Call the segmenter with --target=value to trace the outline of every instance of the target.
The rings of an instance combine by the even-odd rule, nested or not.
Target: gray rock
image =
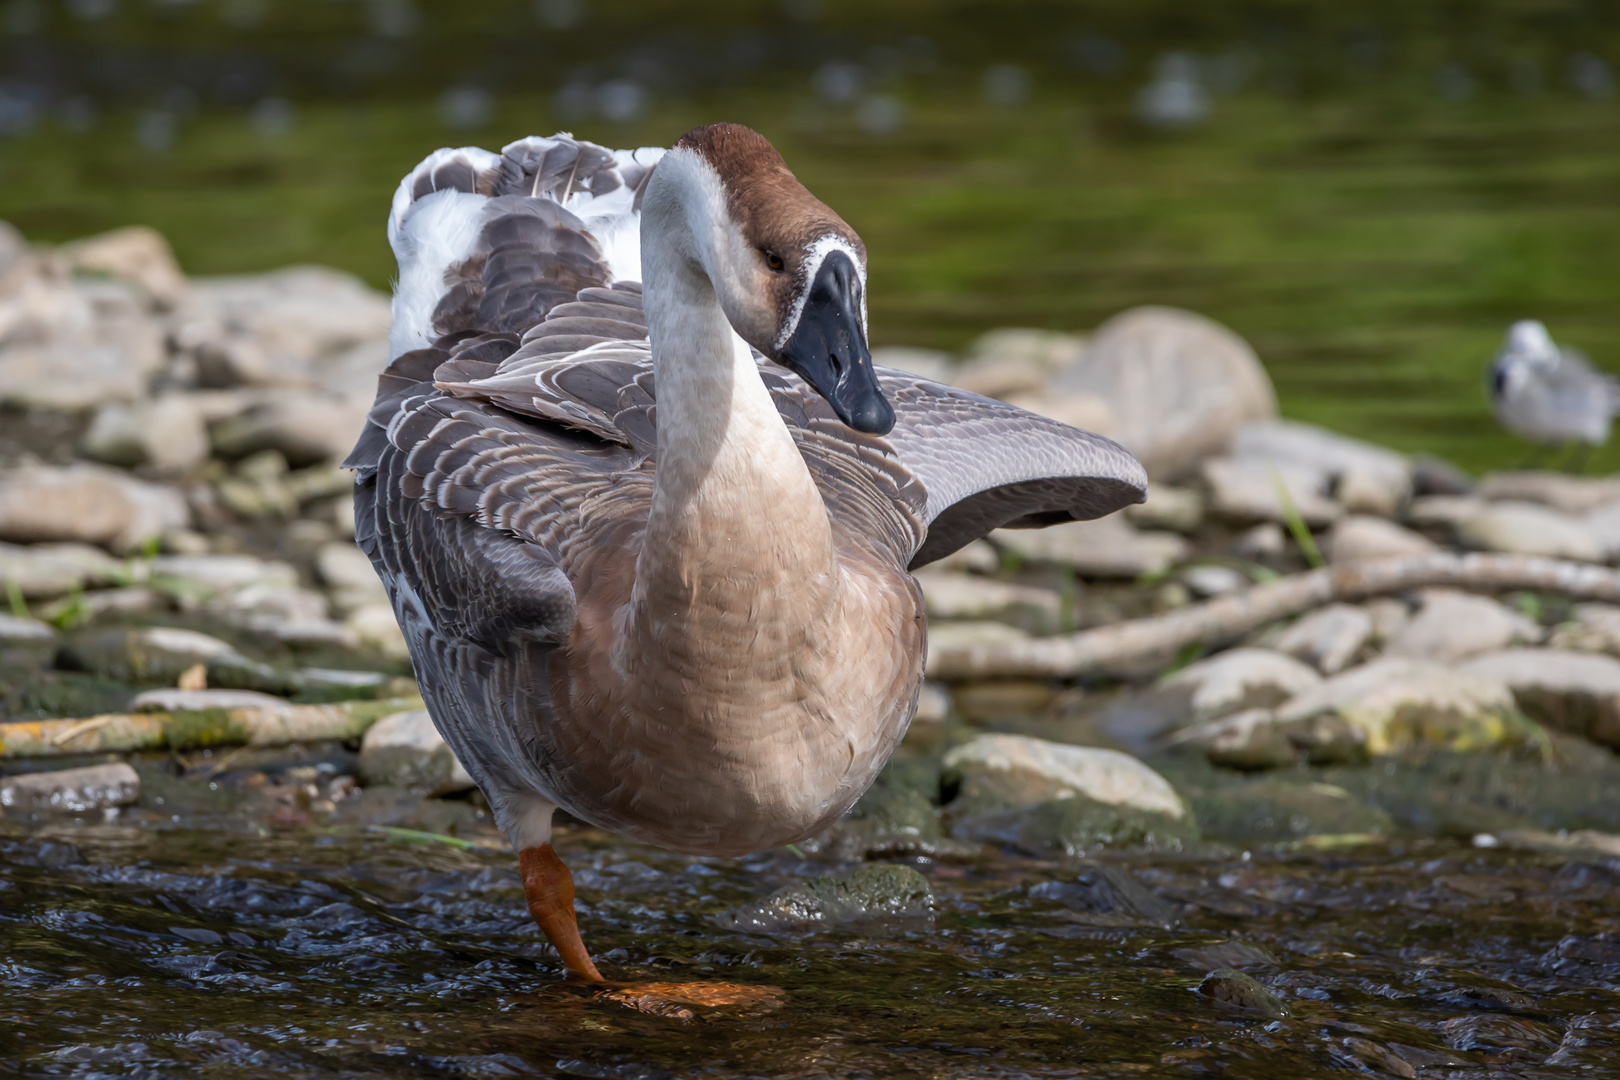
[[[341,460],[353,446],[364,425],[370,403],[368,399],[324,395],[313,392],[285,391],[265,396],[241,414],[213,426],[209,432],[215,453],[228,458],[240,458],[267,450],[278,451],[294,468]]]
[[[1526,470],[1492,473],[1483,478],[1479,487],[1480,495],[1491,501],[1528,502],[1543,505],[1567,515],[1577,517],[1620,501],[1620,477],[1588,477],[1559,472]]]
[[[1407,605],[1400,599],[1385,597],[1371,600],[1361,606],[1367,612],[1370,622],[1370,640],[1373,645],[1381,647],[1397,636],[1410,620],[1411,614]]]
[[[386,688],[390,680],[389,676],[373,671],[349,670],[307,667],[299,670],[305,685],[311,689],[334,689],[350,691],[380,691]]]
[[[470,789],[474,783],[437,730],[426,710],[413,710],[384,717],[368,728],[362,742],[359,765],[361,776],[368,785],[385,785],[422,791],[435,795]]]
[[[1108,435],[1113,425],[1112,412],[1107,402],[1093,395],[1061,392],[1048,388],[1038,391],[1029,391],[1006,394],[1001,398],[1009,404],[1093,433]]]
[[[1605,561],[1612,563],[1620,560],[1620,501],[1602,506],[1581,516],[1580,523],[1599,545]]]
[[[939,724],[948,719],[951,706],[951,694],[943,684],[931,681],[925,681],[920,691],[917,708],[912,719],[912,724]],[[4,630],[0,630],[1,637]]]
[[[109,557],[100,549],[81,544],[43,544],[24,546],[0,543],[0,587],[9,590],[14,587],[27,600],[49,599],[65,595],[74,590],[109,584],[124,577],[125,569],[122,563]]]
[[[1321,684],[1322,680],[1316,671],[1290,656],[1271,650],[1237,647],[1192,664],[1176,673],[1163,684],[1166,689],[1183,689],[1190,692],[1189,705],[1191,719],[1203,720],[1253,708],[1275,706]]]
[[[972,542],[940,560],[930,564],[926,569],[983,574],[994,574],[1001,566],[1001,555],[989,542],[981,539]]]
[[[1534,735],[1516,720],[1515,700],[1505,683],[1487,674],[1457,671],[1431,662],[1397,657],[1384,657],[1337,674],[1318,686],[1301,692],[1276,711],[1284,724],[1326,719],[1342,723],[1372,755],[1392,754],[1410,747],[1429,746],[1469,751],[1521,745]]]
[[[147,464],[164,473],[184,473],[202,464],[208,458],[210,446],[207,430],[200,410],[187,396],[175,395],[130,404],[108,403],[99,408],[81,443],[81,453],[92,459],[128,468]]]
[[[1459,525],[1457,532],[1461,542],[1468,546],[1485,550],[1601,563],[1607,554],[1603,546],[1581,521],[1547,507],[1532,503],[1503,501],[1491,504]]]
[[[756,903],[746,905],[717,917],[714,922],[722,929],[744,933],[768,934],[845,923],[871,923],[885,921],[917,922],[931,918],[935,903],[929,881],[912,867],[884,864],[863,866],[841,880],[823,876],[796,883]]]
[[[1405,518],[1411,524],[1420,528],[1431,529],[1454,536],[1463,523],[1483,512],[1490,504],[1477,495],[1433,495],[1414,498],[1407,508]]]
[[[283,628],[292,625],[329,623],[326,596],[312,590],[282,584],[278,581],[259,581],[215,594],[207,605],[208,610],[230,624],[273,636],[283,637]]]
[[[349,612],[343,623],[361,646],[373,649],[386,656],[398,659],[406,659],[409,655],[407,644],[399,627],[392,607],[384,602],[364,605]],[[1000,624],[962,624],[980,626]]]
[[[370,604],[387,604],[388,598],[386,590],[367,556],[352,543],[334,543],[323,546],[316,554],[316,568],[321,579],[332,591],[333,603],[340,613],[347,613]]]
[[[1201,564],[1184,568],[1179,575],[1180,579],[1194,595],[1203,598],[1223,595],[1247,588],[1251,583],[1249,578],[1230,567],[1213,564]]]
[[[1467,495],[1475,492],[1477,485],[1471,475],[1447,461],[1420,452],[1412,457],[1410,467],[1413,492],[1415,496],[1444,495]]]
[[[1135,758],[1117,751],[1061,744],[1024,736],[986,733],[950,751],[944,758],[943,767],[962,776],[962,796],[976,806],[1022,806],[1050,800],[1081,797],[1103,804],[1154,813],[1178,820],[1186,816],[1185,805],[1167,780]]]
[[[54,810],[78,812],[94,809],[107,809],[129,805],[139,801],[141,788],[139,776],[129,764],[121,763],[19,775],[0,778],[0,806],[22,810]]]
[[[933,623],[928,629],[928,639],[931,650],[940,651],[979,647],[994,647],[1026,640],[1031,636],[1025,631],[1005,623],[983,621]]]
[[[256,691],[235,689],[214,689],[186,690],[174,688],[148,690],[134,696],[127,707],[130,712],[166,712],[250,708],[281,710],[287,708],[289,704],[285,699]]]
[[[146,396],[149,381],[164,364],[165,352],[162,330],[146,313],[144,300],[132,287],[110,280],[76,280],[48,269],[43,273],[27,273],[8,279],[0,301],[0,401],[26,406],[77,412],[111,400],[132,401]]]
[[[1418,613],[1387,641],[1385,651],[1387,655],[1449,663],[1516,643],[1538,643],[1543,635],[1535,621],[1488,598],[1466,593],[1435,589],[1424,591]]]
[[[112,276],[135,286],[154,303],[167,307],[178,301],[186,291],[187,282],[165,237],[150,226],[133,225],[95,235],[63,246],[58,253],[75,272]]]
[[[1311,665],[1324,674],[1334,674],[1348,665],[1368,642],[1372,634],[1372,620],[1365,608],[1342,604],[1331,604],[1299,618],[1277,641],[1275,647],[1279,651]]]
[[[1018,328],[1004,328],[987,332],[970,346],[965,362],[953,374],[951,382],[971,392],[1004,399],[1021,394],[1042,393],[1053,373],[1061,371],[1079,360],[1086,348],[1083,341],[1070,335],[1049,331]]]
[[[1335,500],[1349,512],[1391,516],[1412,495],[1409,468],[1406,458],[1396,452],[1314,426],[1293,421],[1273,420],[1246,425],[1236,433],[1230,453],[1237,460],[1314,470],[1324,477],[1320,489],[1334,494]]]
[[[172,337],[193,358],[209,386],[245,384],[308,387],[340,387],[358,367],[349,355],[358,347],[372,345],[376,353],[366,361],[373,384],[384,362],[391,315],[388,298],[370,289],[352,275],[321,267],[293,267],[266,274],[193,279],[189,291],[172,317]]]
[[[35,619],[0,613],[0,644],[10,644],[30,642],[49,642],[55,639],[55,630],[48,624]]]
[[[249,555],[176,555],[158,557],[152,561],[151,572],[154,576],[169,578],[190,584],[208,592],[221,592],[253,585],[293,587],[299,582],[296,568],[285,563],[264,561]]]
[[[1139,529],[1160,530],[1186,534],[1195,532],[1203,522],[1204,502],[1201,494],[1195,489],[1156,483],[1151,485],[1145,503],[1125,507],[1125,517]]]
[[[1201,464],[1202,476],[1210,492],[1210,508],[1219,516],[1241,522],[1261,520],[1285,523],[1289,516],[1279,489],[1279,483],[1301,519],[1312,528],[1328,525],[1343,515],[1343,508],[1325,495],[1326,474],[1311,466],[1283,463],[1279,464],[1257,459],[1210,458]]]
[[[1620,749],[1620,661],[1610,656],[1550,649],[1511,649],[1476,657],[1459,669],[1466,673],[1478,673],[1507,683],[1520,709],[1533,719],[1548,726],[1577,734]]]
[[[1340,563],[1375,559],[1420,557],[1438,552],[1439,547],[1423,535],[1381,518],[1363,515],[1351,515],[1343,518],[1334,525],[1325,545],[1325,552],[1331,562]]]
[[[963,574],[925,569],[915,574],[923,592],[929,620],[963,619],[1000,621],[1016,625],[1035,633],[1055,633],[1060,627],[1061,597],[1053,590],[1022,586]]]
[[[39,612],[43,617],[52,621],[64,619],[74,622],[92,621],[109,614],[142,615],[163,611],[171,607],[170,597],[151,589],[137,586],[106,589],[72,595],[48,605]]]
[[[1190,816],[1181,818],[1078,796],[1048,799],[1029,805],[973,811],[970,805],[950,804],[951,832],[957,839],[1006,846],[1037,858],[1082,858],[1104,849],[1137,849],[1173,852],[1184,852],[1199,841],[1199,830]]]
[[[1313,837],[1385,836],[1393,830],[1393,821],[1384,811],[1367,806],[1343,788],[1325,783],[1301,782],[1273,776],[1263,776],[1198,792],[1191,798],[1203,833],[1238,843],[1284,844],[1305,841]]]
[[[27,543],[46,541],[73,541],[130,551],[170,529],[188,527],[191,516],[183,496],[173,489],[140,481],[122,472],[95,465],[79,464],[66,467],[29,465],[0,474],[0,540]]]
[[[1140,532],[1119,514],[1095,520],[1068,522],[1041,529],[997,529],[991,535],[992,542],[1028,561],[1056,563],[1069,566],[1084,577],[1131,577],[1161,573],[1190,553],[1191,547],[1185,539],[1172,533]]]
[[[1197,988],[1198,994],[1218,1006],[1274,1019],[1283,1019],[1292,1015],[1290,1008],[1274,994],[1251,977],[1233,968],[1228,967],[1209,972]]]
[[[167,627],[148,627],[136,629],[108,629],[82,634],[59,650],[57,661],[62,668],[92,672],[120,682],[174,685],[181,675],[200,664],[205,666],[208,685],[219,688],[258,690],[276,694],[294,694],[303,687],[297,676],[245,658],[224,641],[193,631]]]
[[[1555,649],[1607,654],[1620,658],[1620,606],[1596,603],[1575,605],[1570,620],[1553,627],[1547,643]]]
[[[1211,763],[1245,771],[1275,768],[1291,764],[1298,755],[1285,727],[1271,709],[1251,709],[1195,724],[1177,731],[1168,741],[1169,745],[1189,744],[1201,748]]]
[[[1109,434],[1137,456],[1154,479],[1168,479],[1188,470],[1200,457],[1226,449],[1240,425],[1276,416],[1276,401],[1270,382],[1252,349],[1236,334],[1203,316],[1172,308],[1143,306],[1114,316],[1097,329],[1079,360],[1060,371],[1051,381],[1052,390],[1095,396],[1107,402],[1112,418]]]
[[[1280,557],[1286,549],[1287,539],[1281,527],[1278,523],[1268,521],[1252,526],[1240,535],[1234,545],[1234,554],[1239,558],[1257,561],[1263,561]]]
[[[1074,921],[1095,925],[1154,926],[1169,929],[1181,922],[1174,909],[1142,885],[1123,869],[1110,866],[1094,866],[1086,869],[1073,881],[1045,881],[1030,887],[1027,894],[1031,899],[1061,905],[1077,915]]]

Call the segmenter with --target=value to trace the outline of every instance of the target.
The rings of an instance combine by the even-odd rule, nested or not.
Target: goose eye
[[[783,259],[776,253],[767,251],[765,254],[765,260],[768,268],[774,272],[779,272],[783,270],[785,265]]]

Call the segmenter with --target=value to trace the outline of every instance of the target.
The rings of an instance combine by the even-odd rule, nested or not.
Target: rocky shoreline
[[[1256,354],[1233,332],[1190,312],[1145,307],[1118,315],[1087,338],[1010,328],[983,336],[960,358],[918,349],[878,349],[877,359],[1113,436],[1144,460],[1154,481],[1148,502],[1101,521],[995,534],[920,572],[930,620],[930,677],[917,718],[895,762],[844,822],[799,846],[803,857],[831,865],[865,859],[968,863],[994,850],[1065,860],[1114,851],[1329,850],[1409,834],[1620,859],[1620,520],[1620,478],[1509,471],[1481,477],[1278,417],[1274,393]],[[499,844],[480,797],[426,720],[382,586],[354,544],[349,476],[337,467],[361,425],[387,351],[388,300],[347,275],[317,267],[230,278],[186,279],[159,234],[132,228],[47,250],[0,229],[0,701],[0,806],[21,823],[79,818],[148,826],[203,825],[261,833],[329,826],[405,829],[476,844]]]

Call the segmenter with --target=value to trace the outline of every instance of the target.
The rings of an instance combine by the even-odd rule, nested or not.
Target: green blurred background
[[[489,145],[560,128],[611,146],[667,144],[691,126],[724,118],[767,133],[806,183],[861,231],[870,249],[873,342],[959,349],[988,327],[1018,325],[1084,331],[1128,305],[1152,302],[1192,307],[1227,323],[1254,343],[1277,385],[1285,414],[1478,469],[1515,464],[1528,450],[1495,427],[1483,393],[1483,370],[1511,319],[1536,316],[1607,369],[1620,367],[1620,4],[1591,2],[1137,2],[1057,3],[801,0],[752,4],[568,0],[7,0],[0,4],[0,213],[34,239],[58,241],[137,221],[163,230],[189,273],[248,271],[307,261],[339,265],[385,288],[394,269],[382,227],[393,186],[429,150],[448,143]],[[1620,469],[1620,451],[1607,446],[1590,467]]]

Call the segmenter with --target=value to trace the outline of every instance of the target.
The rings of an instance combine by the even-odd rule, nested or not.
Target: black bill
[[[833,251],[826,256],[811,283],[797,326],[776,359],[797,373],[828,401],[843,422],[857,431],[880,435],[888,433],[894,426],[894,411],[881,392],[861,323],[860,279],[853,261],[842,251]]]

